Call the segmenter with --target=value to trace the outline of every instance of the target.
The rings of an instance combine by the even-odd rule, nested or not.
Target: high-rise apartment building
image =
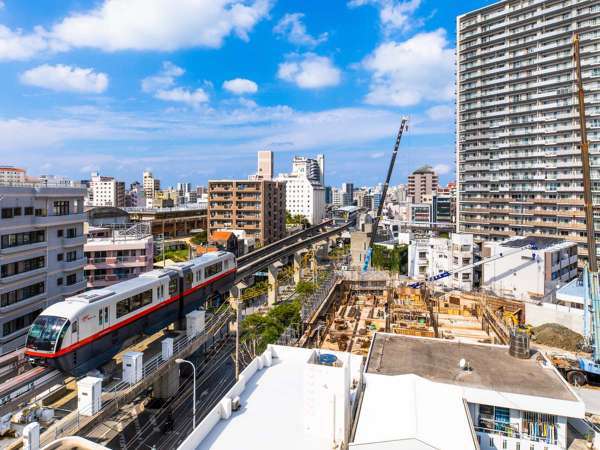
[[[115,180],[115,178],[108,176],[100,176],[98,172],[93,172],[90,179],[87,198],[87,205],[94,206],[125,207],[125,183],[120,181]]]
[[[155,178],[152,173],[153,172],[148,171],[144,171],[143,176],[143,184],[146,200],[151,200],[155,198],[156,194],[160,189],[160,180]]]
[[[54,303],[84,290],[86,286],[83,270],[85,262],[83,250],[85,239],[83,233],[85,188],[71,187],[46,181],[42,183],[25,183],[17,187],[7,183],[0,183],[0,355],[12,351],[24,345],[28,327],[43,309]]]
[[[580,242],[580,255],[586,254],[577,100],[575,95],[572,39],[575,32],[580,33],[582,65],[592,169],[594,203],[600,206],[600,129],[600,4],[599,0],[515,1],[505,0],[460,16],[457,20],[457,119],[456,166],[458,177],[458,230],[474,234],[477,240],[502,240],[514,235],[534,235],[558,237]]]
[[[208,192],[208,235],[212,236],[213,232],[224,229],[229,230],[244,230],[248,237],[257,239],[263,245],[270,243],[285,237],[285,210],[286,188],[285,183],[266,180],[221,180],[217,181],[209,181]]]
[[[256,174],[259,179],[270,180],[273,178],[274,161],[273,152],[271,151],[266,150],[258,152],[258,161],[257,174]]]
[[[295,156],[292,163],[292,172],[306,175],[309,180],[314,181],[325,187],[324,176],[325,171],[324,164],[324,155],[317,155],[317,159]]]
[[[408,198],[414,203],[420,203],[424,201],[423,196],[430,195],[437,190],[438,184],[438,177],[434,170],[429,166],[423,166],[408,176]]]
[[[341,188],[342,192],[342,200],[343,206],[349,206],[353,205],[353,198],[354,188],[353,183],[343,183]]]

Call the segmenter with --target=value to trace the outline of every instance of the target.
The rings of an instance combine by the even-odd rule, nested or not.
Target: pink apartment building
[[[153,266],[154,248],[153,237],[142,230],[132,228],[128,229],[116,229],[101,227],[89,227],[87,242],[84,246],[84,251],[87,261],[84,269],[84,273],[87,280],[87,288],[99,288],[108,286],[121,281],[135,277],[144,272],[152,270]]]

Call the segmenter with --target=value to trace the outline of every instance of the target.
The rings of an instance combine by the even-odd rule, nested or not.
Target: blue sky
[[[347,180],[359,185],[374,185],[382,180],[401,116],[410,116],[410,129],[402,143],[393,182],[404,182],[408,173],[426,163],[436,167],[443,182],[454,179],[454,56],[456,15],[491,3],[483,0],[440,1],[428,0],[115,0],[34,1],[0,0],[0,162],[25,167],[32,175],[51,174],[83,179],[93,170],[130,182],[141,178],[142,171],[150,168],[166,187],[182,180],[203,185],[208,179],[244,177],[255,171],[257,150],[270,149],[275,152],[276,172],[289,171],[293,155],[326,154],[326,184],[338,185]]]

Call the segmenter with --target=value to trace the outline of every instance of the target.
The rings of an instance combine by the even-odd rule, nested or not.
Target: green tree
[[[403,246],[395,244],[391,249],[381,245],[375,245],[373,249],[372,260],[372,264],[375,268],[403,274],[407,273],[408,263],[408,251],[407,246],[403,245]]]
[[[202,231],[198,233],[197,233],[191,238],[191,242],[196,245],[203,245],[207,243],[207,233],[206,231]]]
[[[296,284],[296,291],[301,298],[306,298],[313,294],[316,291],[316,287],[314,283],[307,281],[302,280]]]

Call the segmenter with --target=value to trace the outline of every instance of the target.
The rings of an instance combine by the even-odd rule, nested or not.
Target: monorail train
[[[131,337],[142,333],[151,334],[156,332],[205,304],[206,300],[226,292],[235,280],[236,260],[232,253],[220,251],[206,254],[192,260],[142,274],[136,278],[115,284],[106,288],[92,290],[68,298],[45,309],[31,326],[27,338],[25,354],[36,364],[54,367],[72,375],[79,376],[108,362],[120,351],[124,343]]]

